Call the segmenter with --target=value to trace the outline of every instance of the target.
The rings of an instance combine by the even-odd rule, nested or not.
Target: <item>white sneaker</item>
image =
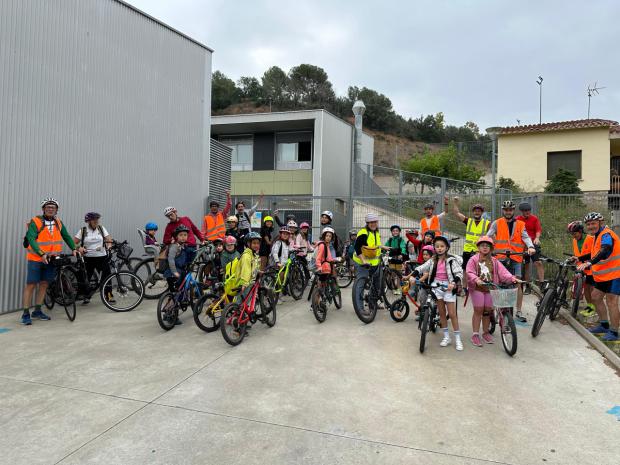
[[[460,337],[455,337],[455,347],[457,351],[463,351],[464,348],[463,345],[462,341]]]
[[[444,335],[444,336],[441,342],[440,341],[440,345],[441,347],[445,347],[447,346],[451,343],[451,339],[449,335]]]

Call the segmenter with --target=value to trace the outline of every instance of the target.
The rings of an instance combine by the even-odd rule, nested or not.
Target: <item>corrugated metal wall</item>
[[[211,138],[210,159],[209,197],[209,198],[218,201],[223,208],[226,200],[226,191],[230,191],[231,187],[231,157],[232,149],[229,147]]]
[[[19,307],[25,275],[26,259],[21,243],[27,220],[40,212],[40,198],[54,196],[61,202],[60,217],[73,233],[81,226],[85,211],[99,211],[103,216],[103,223],[115,238],[130,240],[139,254],[136,227],[150,220],[164,226],[163,207],[175,204],[181,213],[200,221],[208,191],[209,164],[211,52],[116,0],[1,0],[0,5],[0,197],[0,313]]]

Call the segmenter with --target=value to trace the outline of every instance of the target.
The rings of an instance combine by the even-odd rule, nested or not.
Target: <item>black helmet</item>
[[[431,230],[427,230],[424,234],[424,236],[428,236],[427,235],[434,239],[435,237],[435,232]]]
[[[186,226],[184,224],[180,224],[173,232],[173,237],[176,237],[179,233],[184,232],[185,232],[189,233],[190,229]]]
[[[505,200],[502,204],[502,209],[515,209],[516,205],[515,204],[512,200]]]
[[[402,232],[402,228],[397,224],[395,224],[390,227],[390,231],[393,231],[394,229],[398,229],[400,233],[401,230]]]
[[[587,214],[586,214],[583,221],[586,223],[590,221],[603,221],[603,219],[604,219],[602,214],[597,212],[591,212]]]
[[[447,249],[450,249],[450,242],[445,236],[439,235],[435,237],[434,236],[433,244],[434,246],[437,242],[441,241],[445,243],[447,247]]]
[[[530,211],[532,210],[531,205],[527,202],[523,202],[519,204],[519,210],[522,211]]]
[[[424,209],[425,209],[429,208],[434,209],[435,207],[433,203],[426,203],[423,208]]]

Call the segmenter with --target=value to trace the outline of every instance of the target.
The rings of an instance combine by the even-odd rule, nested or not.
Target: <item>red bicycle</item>
[[[248,323],[253,324],[259,321],[265,324],[269,327],[273,327],[276,322],[276,303],[272,292],[267,288],[262,286],[262,276],[257,278],[249,293],[240,302],[233,302],[227,305],[224,309],[220,327],[223,336],[227,343],[233,346],[240,344],[243,340],[247,332],[248,327]],[[260,313],[256,312],[257,303],[260,309]]]

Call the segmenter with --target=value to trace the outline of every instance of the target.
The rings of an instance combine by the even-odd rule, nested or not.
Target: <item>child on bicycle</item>
[[[470,340],[474,346],[482,347],[483,343],[490,344],[494,343],[494,338],[488,331],[490,324],[490,319],[494,309],[489,289],[484,283],[491,282],[496,284],[505,283],[517,283],[517,278],[510,273],[499,260],[492,256],[492,250],[494,246],[493,239],[487,236],[481,236],[476,243],[479,252],[470,258],[467,263],[466,272],[468,290],[474,309],[472,320],[473,334]],[[482,320],[483,333],[480,337],[480,324]]]
[[[233,262],[237,258],[241,256],[237,249],[237,239],[232,236],[226,236],[224,239],[224,250],[221,255],[220,259],[222,268],[226,269],[227,264]]]
[[[146,232],[145,241],[145,245],[160,247],[160,245],[156,237],[156,233],[158,229],[157,223],[150,222],[145,225],[145,234]]]
[[[274,229],[273,224],[274,224],[273,217],[269,216],[265,216],[260,231],[261,240],[259,252],[261,270],[264,270],[267,266],[271,249],[273,242],[273,233]]]
[[[192,258],[195,252],[187,250],[186,244],[188,239],[189,229],[186,225],[181,224],[173,231],[172,236],[174,241],[168,246],[167,253],[167,267],[163,274],[167,281],[169,290],[172,294],[178,292],[178,289],[185,277]],[[182,324],[178,317],[175,324]]]
[[[579,257],[585,256],[591,254],[594,243],[594,236],[586,235],[584,231],[584,224],[580,221],[575,221],[568,224],[567,230],[573,237],[572,243],[573,249],[573,259],[576,264],[581,264]],[[585,298],[587,303],[586,308],[579,313],[586,318],[592,316],[597,312],[592,302],[591,293],[594,285],[594,281],[591,269],[584,270],[585,278],[583,289]],[[581,296],[572,296],[578,300]]]
[[[317,243],[315,256],[316,270],[319,282],[318,283],[319,288],[324,287],[326,284],[329,278],[333,273],[333,264],[341,259],[333,255],[330,245],[333,241],[335,233],[334,229],[328,226],[323,228],[321,235],[321,240]],[[315,298],[319,298],[318,293]]]
[[[415,269],[413,274],[417,277],[430,272],[428,279],[432,284],[440,286],[434,289],[434,293],[437,298],[437,305],[440,318],[440,325],[444,333],[440,346],[445,347],[449,345],[452,341],[450,337],[447,320],[447,315],[449,315],[453,330],[455,341],[455,347],[457,351],[462,351],[463,347],[456,310],[457,287],[463,281],[463,270],[458,257],[449,253],[450,243],[446,237],[440,235],[435,237],[433,243],[436,254],[432,259],[419,266]]]
[[[216,238],[212,241],[215,247],[214,253],[214,257],[213,261],[216,274],[219,277],[220,281],[223,279],[224,273],[224,268],[222,264],[222,255],[224,250],[224,246],[222,238]]]
[[[409,293],[413,298],[417,294],[417,301],[421,306],[426,300],[426,290],[417,286],[416,279],[413,275],[413,272],[417,265],[417,256],[413,260],[406,262],[405,269],[403,278],[409,280]],[[434,247],[431,245],[426,245],[421,251],[423,259],[423,263],[425,263],[433,257],[434,253]],[[419,281],[426,283],[430,272],[425,272],[419,277]],[[415,309],[416,320],[419,320],[419,307]]]
[[[301,265],[303,269],[306,280],[310,280],[310,275],[308,267],[307,258],[307,254],[314,251],[309,231],[310,231],[310,225],[306,222],[301,222],[299,229],[299,233],[295,236],[294,243],[294,249],[299,250],[297,256]]]
[[[248,295],[258,274],[260,266],[260,259],[259,254],[261,239],[259,234],[253,231],[245,235],[246,246],[233,276],[236,281],[236,286],[240,288],[240,292],[237,296],[237,301],[240,302]]]
[[[284,265],[288,259],[290,243],[290,236],[291,234],[288,226],[282,226],[279,231],[279,235],[278,239],[274,242],[271,250],[270,259],[270,265],[280,268]]]

